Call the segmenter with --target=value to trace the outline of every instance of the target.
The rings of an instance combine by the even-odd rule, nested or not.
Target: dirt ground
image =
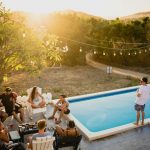
[[[53,68],[49,68],[43,69],[43,71],[38,75],[31,75],[30,73],[24,72],[12,74],[9,78],[7,82],[3,83],[2,84],[0,88],[0,92],[2,92],[6,86],[9,86],[20,95],[25,95],[27,89],[34,86],[38,86],[42,88],[43,93],[47,92],[51,92],[53,96],[54,99],[58,97],[61,94],[65,94],[68,96],[73,96],[92,93],[109,90],[121,88],[131,86],[137,85],[138,81],[129,77],[122,76],[115,74],[109,75],[102,71],[91,67],[89,66],[77,66],[75,67],[71,67]]]
[[[140,67],[125,67],[123,68],[127,69],[139,72],[143,73],[150,74],[150,67],[142,67],[144,68]]]

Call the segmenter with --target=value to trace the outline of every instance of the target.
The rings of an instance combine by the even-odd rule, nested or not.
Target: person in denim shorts
[[[140,111],[142,115],[142,120],[141,125],[144,125],[145,111],[144,113],[145,105],[147,101],[150,96],[150,87],[148,84],[147,86],[148,79],[145,77],[144,77],[140,80],[140,84],[141,84],[137,91],[136,96],[135,107],[134,105],[136,112],[137,110],[136,121],[134,124],[137,125],[139,125],[140,115]]]

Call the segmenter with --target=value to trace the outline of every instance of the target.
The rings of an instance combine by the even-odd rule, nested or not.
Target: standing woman
[[[46,104],[43,96],[38,92],[38,88],[36,86],[34,87],[33,88],[30,95],[29,100],[28,100],[31,105],[32,108],[34,109],[38,108],[42,108],[45,107],[45,103]]]

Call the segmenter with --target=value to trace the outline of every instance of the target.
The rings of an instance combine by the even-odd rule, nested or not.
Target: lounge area
[[[36,86],[27,90],[27,95],[21,96],[17,96],[17,94],[9,87],[6,88],[4,93],[1,96],[1,110],[2,116],[1,114],[1,119],[3,119],[3,114],[8,114],[9,111],[8,106],[8,102],[11,104],[11,100],[13,100],[13,105],[12,115],[11,112],[4,122],[0,122],[0,129],[2,135],[0,138],[0,140],[5,143],[0,145],[0,146],[5,145],[6,149],[15,150],[12,148],[18,146],[20,142],[24,145],[27,150],[41,150],[39,149],[46,150],[57,150],[63,147],[73,147],[74,150],[78,149],[82,137],[79,133],[75,127],[74,121],[69,121],[63,113],[60,121],[58,124],[56,119],[58,119],[62,112],[63,106],[68,103],[65,99],[65,95],[60,95],[60,100],[52,100],[52,96],[51,93],[42,93],[42,88],[36,87]],[[53,111],[58,107],[60,111],[57,111],[55,117],[50,119],[50,117],[53,113]],[[34,96],[34,104],[31,100],[33,94]],[[71,111],[67,108],[68,113]],[[44,103],[40,107],[41,102]],[[60,107],[56,103],[61,104]],[[60,133],[59,130],[63,130]],[[38,138],[34,138],[35,135]],[[18,111],[16,110],[19,106]],[[72,129],[74,128],[75,132]],[[7,102],[7,103],[4,101],[9,101]]]
[[[56,125],[54,120],[48,120],[48,118],[52,112],[53,108],[53,106],[49,105],[46,107],[46,111],[43,116],[43,112],[41,112],[34,114],[32,119],[31,121],[30,116],[26,108],[25,111],[25,122],[27,123],[22,124],[18,124],[18,123],[13,117],[9,117],[4,121],[4,125],[7,126],[10,134],[10,140],[14,142],[15,143],[22,142],[25,144],[29,143],[28,142],[28,137],[38,132],[37,124],[34,124],[39,120],[45,118],[47,123],[46,130],[46,131],[50,133],[49,145],[48,149],[56,149],[56,150],[60,147],[66,147],[71,146],[75,149],[77,149],[82,137],[82,136],[77,137],[77,141],[75,136],[75,138],[74,138],[70,141],[71,138],[68,138],[69,140],[68,142],[67,138],[64,139],[62,137],[56,136],[56,138],[55,140],[54,134],[55,130],[54,130]],[[40,150],[42,145],[43,147],[42,149],[44,150],[44,147],[46,147],[46,146],[44,139],[41,139],[41,143],[38,138],[38,141],[33,144],[33,150]],[[67,123],[66,119],[62,119],[60,126],[66,127],[67,126],[66,123]],[[64,144],[64,140],[66,143],[67,144]],[[80,144],[79,148],[81,146]],[[60,141],[63,140],[62,142]],[[41,144],[38,143],[40,142]],[[47,150],[46,148],[45,149],[46,150]]]
[[[90,141],[86,135],[86,133],[80,129],[78,125],[76,124],[78,129],[80,133],[78,136],[72,137],[68,136],[62,137],[64,136],[59,136],[55,130],[57,126],[56,122],[56,118],[59,118],[60,113],[59,110],[56,114],[55,118],[51,119],[48,118],[53,114],[54,106],[57,103],[58,99],[52,101],[52,97],[51,93],[43,93],[42,95],[42,89],[38,87],[37,86],[38,91],[44,98],[46,102],[45,106],[46,107],[33,109],[28,101],[29,95],[30,95],[33,88],[28,89],[27,92],[28,95],[24,96],[17,96],[16,101],[16,102],[21,104],[23,106],[25,115],[25,123],[21,124],[20,124],[15,120],[13,116],[8,117],[4,122],[4,126],[8,128],[10,139],[14,143],[22,142],[26,147],[27,150],[30,150],[31,148],[28,147],[29,143],[29,137],[36,133],[38,133],[38,126],[37,124],[39,120],[44,119],[46,120],[46,126],[45,130],[50,134],[46,137],[40,137],[33,141],[32,140],[32,150],[48,150],[52,149],[56,150],[61,149],[68,150],[75,149],[73,150],[81,149],[85,150],[83,149],[89,150],[93,148],[95,149],[110,150],[115,148],[116,149],[120,150],[121,148],[124,149],[128,148],[129,150],[133,150],[142,149],[142,145],[144,148],[144,150],[148,150],[150,145],[149,144],[148,140],[147,140],[149,136],[150,130],[149,124],[147,124],[138,128],[133,129],[135,128],[128,129],[128,131],[123,131],[117,134],[113,135],[112,134],[107,137],[99,138],[96,140]],[[93,94],[86,95],[73,97],[69,98],[70,105],[69,105],[73,110],[72,103],[75,101],[81,100],[90,97],[94,98],[94,97],[102,94],[104,93],[97,93]],[[61,127],[66,128],[68,125],[68,120],[70,119],[70,115],[64,115],[59,124]],[[136,87],[133,87],[129,89],[132,91]],[[105,95],[110,93],[109,92],[105,92],[104,96]],[[76,118],[74,123],[78,123],[76,120]],[[112,92],[118,92],[119,90],[115,91]],[[139,140],[139,136],[141,140]],[[142,141],[144,141],[143,145]],[[75,110],[77,110],[76,107]]]
[[[150,1],[146,0],[133,1],[129,0],[97,0],[93,1],[87,0],[78,1],[72,0],[41,0],[37,1],[33,0],[0,0],[0,150],[150,150],[150,63],[149,59],[150,53]]]
[[[140,149],[149,150],[150,145],[149,141],[150,129],[149,125],[147,125],[136,129],[134,129],[112,136],[97,140],[91,142],[83,135],[82,139],[80,143],[79,148],[82,150],[90,150],[92,149],[97,150],[101,149],[102,150],[115,150],[113,149],[120,150],[126,150],[124,149],[132,150],[136,150]],[[28,115],[26,112],[26,116],[27,122],[35,122],[44,117],[42,113],[35,114],[32,121],[28,119]],[[12,130],[16,130],[17,126],[18,123],[13,119],[14,120],[7,119],[4,123],[5,125],[9,125],[11,122],[13,125]],[[47,120],[47,126],[50,127],[55,127],[55,125],[54,121],[50,120]],[[46,115],[48,115],[49,116],[52,112],[52,106],[48,105],[47,108]],[[66,125],[66,121],[63,119],[61,123],[61,124],[64,128]],[[72,147],[64,147],[66,148],[61,148],[61,150],[72,150]],[[24,143],[28,142],[27,141],[27,136],[25,136]]]

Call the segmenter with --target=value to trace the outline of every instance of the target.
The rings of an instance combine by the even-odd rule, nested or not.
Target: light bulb
[[[82,48],[81,47],[79,51],[82,52]]]
[[[98,52],[94,51],[94,55],[95,54]]]
[[[24,39],[26,36],[26,34],[24,33],[22,35]]]

